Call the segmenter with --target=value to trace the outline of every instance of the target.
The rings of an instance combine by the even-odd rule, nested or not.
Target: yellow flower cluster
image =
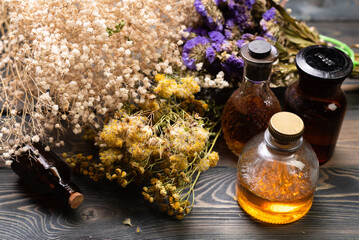
[[[206,110],[207,112],[208,108],[208,104],[204,101],[202,100],[192,99],[194,98],[190,98],[186,99],[180,103],[180,107],[184,110],[188,112],[194,112],[198,113],[199,116],[204,116]]]
[[[197,166],[199,171],[205,171],[209,169],[209,167],[213,167],[216,166],[219,159],[219,156],[217,152],[211,152],[209,155],[201,159]]]
[[[149,102],[138,106],[146,109],[139,110],[133,104],[123,108],[115,114],[114,118],[108,121],[98,136],[96,143],[100,148],[99,156],[97,160],[80,155],[73,155],[65,160],[76,170],[85,175],[89,175],[92,179],[97,180],[102,178],[117,182],[120,186],[125,187],[133,181],[144,185],[142,194],[145,200],[159,205],[162,210],[181,219],[191,211],[194,201],[192,197],[193,190],[201,172],[216,165],[218,158],[218,153],[212,151],[213,142],[210,138],[210,133],[201,117],[197,113],[184,111],[182,107],[197,102],[204,110],[207,106],[205,102],[197,100],[192,95],[200,90],[193,78],[183,78],[178,81],[159,74],[154,78],[158,85],[154,90],[158,98],[154,98]]]
[[[172,96],[182,99],[194,98],[193,94],[198,93],[200,90],[200,86],[196,83],[198,82],[194,81],[193,77],[186,77],[179,80],[178,82],[174,79],[173,78],[169,78],[162,74],[158,74],[157,76],[156,74],[155,81],[157,82],[157,86],[154,90],[155,93],[159,96],[164,98],[168,98]]]
[[[144,183],[149,182],[147,186],[143,188],[143,196],[148,202],[159,204],[161,209],[167,211],[167,213],[181,219],[191,211],[192,205],[189,201],[200,172],[205,171],[210,167],[215,166],[218,160],[218,153],[209,150],[209,133],[200,121],[183,111],[178,113],[170,112],[163,116],[160,121],[153,123],[151,116],[144,116],[140,114],[128,115],[123,112],[118,114],[119,118],[110,120],[99,135],[97,143],[100,147],[99,160],[95,161],[91,156],[86,157],[81,154],[66,156],[66,161],[78,172],[88,176],[96,181],[102,178],[117,182],[120,186],[125,187],[132,181]]]
[[[175,152],[179,152],[186,156],[193,157],[197,156],[203,149],[206,144],[209,136],[209,132],[203,128],[203,126],[197,124],[197,122],[192,123],[188,121],[182,120],[184,121],[179,121],[175,123],[175,124],[168,128],[168,132],[167,137],[170,144],[171,149]]]
[[[75,171],[77,173],[78,173],[89,176],[92,180],[97,182],[105,176],[105,169],[102,163],[95,163],[90,160],[94,160],[92,155],[85,156],[82,154],[70,154],[64,153],[61,155],[65,158],[65,162],[69,164]]]

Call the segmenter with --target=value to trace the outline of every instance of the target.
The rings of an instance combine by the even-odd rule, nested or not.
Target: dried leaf
[[[285,27],[283,29],[286,34],[289,35],[304,38],[302,39],[306,40],[311,43],[311,45],[320,43],[319,42],[319,34],[315,31],[314,31],[310,28],[303,22],[298,21],[292,18],[286,11],[283,7],[277,4],[272,0],[268,0],[272,7],[276,8],[276,9],[280,14],[283,18],[285,23],[287,23]]]
[[[132,227],[131,219],[130,218],[126,218],[123,222],[124,225],[128,225]]]
[[[287,37],[289,41],[291,41],[293,43],[298,45],[302,48],[312,45],[313,45],[313,42],[308,41],[304,39],[297,37],[290,36],[288,35]]]

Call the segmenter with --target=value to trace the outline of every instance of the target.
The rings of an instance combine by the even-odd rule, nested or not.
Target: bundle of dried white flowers
[[[113,0],[57,0],[51,1],[9,0],[0,2],[0,21],[1,34],[0,49],[2,53],[0,60],[0,89],[1,118],[0,127],[0,146],[4,159],[13,154],[19,154],[17,147],[26,142],[44,141],[49,145],[54,144],[61,147],[64,143],[60,136],[66,126],[71,128],[75,134],[80,133],[86,125],[99,130],[102,126],[101,117],[110,116],[126,102],[140,104],[154,98],[150,91],[152,80],[157,73],[171,74],[185,69],[182,62],[178,45],[184,30],[199,18],[193,7],[193,0],[174,1],[170,0],[126,0],[121,1]],[[226,85],[217,80],[216,84]]]

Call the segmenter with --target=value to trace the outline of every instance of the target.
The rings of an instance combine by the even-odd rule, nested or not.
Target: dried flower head
[[[96,181],[105,178],[111,181],[116,181],[120,186],[125,187],[131,182],[135,182],[144,186],[142,194],[145,200],[151,203],[158,203],[170,215],[174,215],[180,220],[192,210],[193,205],[190,201],[196,183],[201,172],[215,166],[219,158],[218,153],[211,151],[216,139],[210,139],[212,123],[203,118],[193,109],[185,106],[197,101],[193,95],[200,90],[196,82],[190,77],[183,78],[159,74],[154,78],[158,85],[153,89],[157,95],[156,101],[161,107],[152,111],[145,109],[124,108],[116,114],[114,118],[109,120],[100,133],[96,143],[100,148],[99,159],[87,158],[80,154],[66,154],[67,161],[74,169]],[[197,109],[204,108],[205,104],[201,103]]]
[[[2,114],[7,114],[0,121],[2,151],[26,142],[44,140],[50,143],[49,136],[51,132],[52,143],[61,146],[60,133],[69,128],[78,135],[87,125],[100,130],[102,116],[110,116],[126,102],[144,104],[152,99],[151,89],[153,76],[160,72],[171,73],[177,68],[181,68],[182,64],[178,45],[184,26],[197,19],[193,5],[193,0],[174,1],[168,0],[129,0],[125,1],[105,0],[87,0],[83,1],[71,0],[38,1],[22,0],[1,1],[0,8],[2,37],[0,43],[2,54],[0,58],[1,82],[0,103],[2,103]]]

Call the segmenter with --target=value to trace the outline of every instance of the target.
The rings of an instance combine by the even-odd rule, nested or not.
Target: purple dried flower
[[[253,35],[249,33],[244,33],[246,34],[243,34],[241,38],[244,40],[249,40],[253,39]]]
[[[264,35],[265,38],[269,39],[274,42],[276,42],[276,38],[271,34],[272,33],[266,32]]]
[[[275,8],[273,7],[272,7],[263,14],[263,18],[265,21],[269,21],[275,18],[276,12]]]
[[[223,69],[226,74],[230,76],[231,75],[234,73],[236,74],[240,74],[243,69],[244,65],[244,62],[242,58],[238,58],[233,54],[227,58],[222,64]]]
[[[265,41],[267,40],[263,37],[261,36],[257,36],[256,35],[255,40],[265,40]]]
[[[211,45],[213,49],[217,52],[218,52],[222,50],[222,45],[219,43],[212,43]]]
[[[222,13],[217,7],[217,6],[213,0],[208,1],[196,0],[195,0],[194,5],[196,10],[204,19],[206,23],[211,30],[215,30],[222,31],[223,29],[224,19]]]
[[[236,42],[236,47],[237,45],[240,49],[245,43],[245,41],[241,39]]]
[[[225,26],[227,27],[225,28],[232,29],[233,29],[235,25],[234,19],[228,19],[226,22]]]
[[[227,0],[214,0],[216,4],[216,5],[220,5],[222,3],[227,2]]]
[[[221,70],[225,72],[225,77],[227,80],[241,78],[244,66],[244,62],[242,58],[238,56],[238,49],[248,42],[257,39],[262,39],[270,41],[275,41],[275,39],[269,31],[266,22],[270,20],[275,21],[276,10],[272,8],[266,11],[263,15],[258,27],[254,21],[255,20],[252,16],[252,9],[257,0],[194,0],[194,5],[196,10],[202,16],[204,24],[199,28],[189,28],[187,29],[191,34],[188,42],[184,45],[182,57],[185,64],[189,69],[196,70],[196,64],[205,61],[210,64],[205,65],[206,70],[211,74],[216,74]],[[194,39],[193,35],[198,36]],[[223,53],[228,53],[222,55],[218,56]],[[230,56],[225,58],[224,56]]]
[[[212,41],[216,43],[223,43],[224,39],[225,41],[225,36],[220,32],[216,31],[212,31],[208,33],[209,36]]]
[[[214,48],[210,46],[210,48],[209,46],[206,50],[206,57],[210,63],[213,63],[216,57],[216,53],[214,49],[212,49]]]
[[[251,8],[250,2],[249,5],[241,3],[238,3],[234,0],[229,0],[228,7],[232,17],[233,17],[235,23],[240,29],[242,31],[247,28],[251,25],[249,21],[248,20],[250,13],[248,10]]]
[[[194,5],[194,6],[196,10],[201,16],[206,17],[207,17],[207,12],[204,5],[202,4],[201,0],[195,0]]]
[[[225,62],[228,64],[236,66],[238,68],[243,68],[244,66],[244,62],[242,58],[239,58],[237,57],[233,54],[227,58]]]
[[[263,18],[260,22],[260,25],[262,29],[264,32],[268,31],[267,25],[265,20]]]
[[[253,6],[256,1],[257,0],[245,0],[245,5],[246,5],[248,10],[252,9]]]
[[[184,63],[187,67],[188,68],[192,70],[196,70],[196,62],[198,62],[203,58],[204,52],[202,50],[207,48],[210,43],[209,39],[205,37],[196,37],[186,42],[183,48],[182,57],[182,59]]]
[[[233,35],[232,31],[231,31],[227,29],[225,29],[224,32],[226,38],[228,39],[232,39]]]
[[[188,27],[185,31],[192,33],[195,33],[197,37],[198,36],[206,36],[208,35],[208,31],[205,29],[200,27],[196,28]]]

